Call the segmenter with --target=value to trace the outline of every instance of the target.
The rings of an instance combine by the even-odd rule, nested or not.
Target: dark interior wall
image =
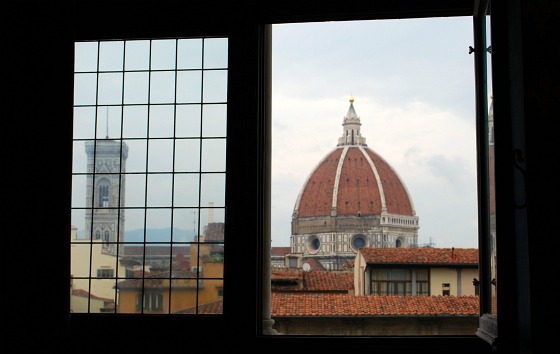
[[[409,317],[403,316],[402,318],[390,317],[346,318],[329,317],[325,318],[287,318],[279,317],[275,318],[275,330],[284,335],[296,334],[301,335],[335,335],[358,336],[395,336],[418,335],[471,335],[478,327],[478,316],[432,317]]]
[[[3,319],[8,329],[6,339],[21,347],[60,348],[65,342],[65,329],[68,323],[67,306],[69,278],[65,261],[68,238],[71,161],[72,73],[67,69],[72,67],[72,38],[75,27],[72,1],[39,2],[23,1],[9,1],[5,9],[8,20],[4,27],[8,41],[4,56],[4,69],[8,74],[4,86],[8,94],[3,101],[5,110],[2,115],[3,149],[4,213],[2,233],[4,262],[4,297],[8,315]],[[559,62],[559,42],[551,34],[557,31],[560,14],[559,2],[551,0],[495,0],[496,8],[505,10],[509,15],[498,14],[496,25],[516,31],[502,33],[502,39],[508,38],[511,50],[519,55],[510,59],[508,68],[515,68],[515,78],[503,72],[504,88],[513,83],[510,97],[522,98],[522,114],[518,123],[524,132],[523,140],[527,151],[524,157],[526,196],[525,230],[518,235],[517,249],[525,246],[528,257],[500,274],[510,282],[504,289],[514,295],[516,308],[529,308],[528,312],[499,314],[512,322],[500,322],[509,332],[512,343],[503,353],[522,352],[515,344],[519,335],[530,338],[530,353],[547,353],[546,347],[557,348],[552,326],[547,319],[556,314],[556,294],[553,290],[558,267],[555,244],[558,233],[556,223],[558,189],[557,174],[559,162],[556,123],[560,116]],[[285,5],[280,1],[270,0],[265,12],[271,19],[299,9],[296,0]],[[313,17],[314,2],[300,1],[304,11],[303,19]],[[512,261],[517,250],[503,244],[502,250],[511,250],[508,260]],[[95,23],[97,30],[109,22],[103,17]],[[502,107],[514,107],[510,99]],[[516,40],[520,48],[511,49]]]
[[[551,278],[558,274],[558,228],[557,221],[559,208],[557,199],[560,195],[558,171],[560,167],[560,155],[558,145],[560,109],[560,43],[553,34],[559,31],[560,2],[549,0],[522,1],[521,8],[523,55],[523,88],[525,123],[525,135],[527,150],[526,159],[528,240],[527,245],[529,249],[529,275],[530,291],[528,300],[531,304],[530,323],[522,325],[531,329],[531,340],[533,347],[541,352],[546,352],[557,333],[554,327],[546,323],[548,318],[555,322],[559,314],[550,285]]]

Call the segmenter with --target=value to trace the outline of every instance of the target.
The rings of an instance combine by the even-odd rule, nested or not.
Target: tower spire
[[[352,94],[349,100],[350,106],[346,115],[343,120],[342,127],[343,125],[343,135],[338,140],[337,146],[354,145],[360,145],[367,146],[365,138],[361,136],[360,128],[361,124],[359,116],[357,115],[353,105],[355,99]]]
[[[106,139],[109,139],[108,124],[108,107],[106,107]]]

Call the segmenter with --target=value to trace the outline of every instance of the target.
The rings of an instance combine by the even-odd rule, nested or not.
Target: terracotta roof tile
[[[442,316],[479,316],[479,296],[373,296],[369,295],[359,296],[340,294],[312,293],[273,293],[271,295],[271,317],[329,316],[431,316],[435,315]]]
[[[343,271],[312,270],[304,273],[304,288],[308,291],[346,291],[355,289],[354,288],[353,272]]]
[[[346,293],[350,290],[354,290],[353,281],[353,273],[349,271],[334,271],[318,270],[304,271],[301,269],[273,269],[271,272],[272,288],[274,291],[307,292],[338,292]]]
[[[274,256],[283,256],[286,254],[292,253],[291,252],[291,247],[287,246],[289,247],[271,247],[271,255]]]
[[[338,215],[355,215],[359,212],[363,215],[378,215],[382,214],[382,194],[389,214],[414,216],[415,212],[409,195],[404,183],[391,165],[374,151],[365,146],[349,146],[346,155],[342,157],[344,147],[337,147],[326,155],[310,174],[299,196],[299,201],[296,207],[299,218],[322,216],[330,216],[332,211],[333,194],[337,193],[336,198]],[[335,191],[335,183],[341,157],[344,158],[341,165],[337,188]]]
[[[325,270],[325,269],[321,262],[314,258],[306,258],[303,260],[303,264],[307,263],[310,267],[311,270]]]
[[[193,307],[185,309],[175,312],[175,314],[222,314],[223,312],[223,301],[215,301],[217,302],[213,302],[201,305],[198,306],[198,312],[196,311],[196,307]]]
[[[411,264],[461,264],[478,265],[478,249],[474,248],[372,248],[366,247],[359,250],[366,260],[367,264],[394,264],[398,263]]]
[[[87,298],[96,299],[101,300],[105,302],[114,302],[114,300],[113,299],[100,297],[89,293],[88,291],[81,289],[73,289],[72,291],[72,295],[75,296]]]

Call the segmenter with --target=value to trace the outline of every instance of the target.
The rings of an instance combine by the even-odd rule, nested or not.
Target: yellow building
[[[358,251],[354,265],[354,283],[355,295],[375,295],[434,296],[438,295],[449,296],[463,296],[478,295],[478,286],[474,280],[479,278],[478,271],[478,249],[472,248],[459,249],[451,248],[373,248],[365,247]]]
[[[190,246],[190,259],[194,261],[189,268],[180,267],[176,270],[157,272],[147,272],[136,279],[129,279],[118,282],[117,287],[119,300],[118,313],[125,313],[165,314],[176,313],[182,310],[222,300],[223,292],[223,243],[205,243],[202,237],[196,242]]]
[[[71,291],[81,291],[90,294],[90,300],[85,302],[90,306],[82,305],[82,298],[75,296],[71,296],[71,311],[77,313],[86,312],[102,312],[104,307],[104,301],[96,301],[97,298],[110,299],[114,305],[116,302],[116,295],[115,286],[117,277],[122,278],[125,276],[126,268],[118,265],[120,258],[116,256],[102,251],[104,244],[100,241],[85,239],[80,239],[76,236],[78,230],[74,225],[71,229]]]

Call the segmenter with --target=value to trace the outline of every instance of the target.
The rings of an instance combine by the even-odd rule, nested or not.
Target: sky
[[[290,246],[291,217],[297,197],[307,177],[322,158],[335,148],[342,131],[342,121],[350,106],[349,98],[354,96],[354,107],[362,123],[361,132],[369,147],[387,160],[403,180],[412,197],[420,225],[418,242],[438,247],[477,248],[477,212],[474,56],[469,54],[469,46],[473,46],[472,17],[310,23],[273,25],[272,44],[272,206],[271,234],[273,246]]]

